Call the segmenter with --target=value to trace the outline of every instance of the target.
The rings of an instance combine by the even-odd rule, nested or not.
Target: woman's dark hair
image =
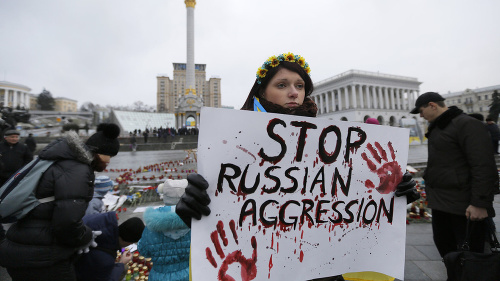
[[[298,73],[305,82],[305,96],[308,97],[312,93],[313,89],[313,85],[312,81],[310,77],[304,69],[296,62],[282,61],[278,66],[270,68],[267,73],[265,77],[261,80],[261,84],[257,83],[257,78],[241,110],[253,110],[253,97],[263,98],[263,94],[269,82],[280,69],[285,68],[291,71]]]

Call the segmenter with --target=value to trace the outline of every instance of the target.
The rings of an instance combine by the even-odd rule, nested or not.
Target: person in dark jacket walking
[[[33,159],[33,155],[26,145],[19,143],[20,135],[19,131],[11,129],[6,131],[4,135],[4,140],[0,144],[0,162],[1,167],[0,174],[0,186],[4,184],[14,173],[28,163]]]
[[[76,280],[73,263],[78,253],[88,251],[89,247],[95,245],[96,232],[84,225],[82,219],[93,194],[95,171],[103,171],[109,163],[110,158],[118,153],[119,147],[118,137],[120,130],[116,124],[100,124],[96,132],[84,144],[75,132],[71,132],[47,145],[39,154],[39,159],[52,160],[56,161],[45,171],[39,182],[35,192],[37,198],[55,197],[53,201],[40,204],[31,211],[24,217],[10,227],[6,234],[6,238],[0,245],[0,265],[6,268],[13,281],[48,280]]]
[[[137,147],[137,143],[136,134],[134,133],[130,138],[130,144],[132,151],[136,151]]]
[[[493,146],[493,151],[495,154],[499,154],[498,150],[500,138],[500,130],[497,124],[491,118],[487,118],[486,121],[486,126],[489,132],[490,136]]]
[[[83,219],[84,224],[93,230],[103,232],[95,240],[98,246],[90,249],[88,253],[83,254],[77,261],[75,267],[78,281],[96,281],[100,280],[107,281],[122,281],[128,267],[127,264],[132,258],[131,252],[123,252],[118,262],[116,260],[118,251],[130,245],[139,241],[145,227],[141,219],[136,217],[131,218],[118,225],[117,217],[115,212],[107,212],[98,214],[86,215]]]
[[[33,156],[27,146],[19,143],[19,137],[20,133],[16,130],[10,130],[6,131],[4,135],[4,140],[0,144],[0,186],[2,186],[14,173],[32,160]],[[0,223],[0,241],[4,239],[5,233],[3,226]]]
[[[433,239],[442,258],[449,252],[456,251],[465,239],[467,220],[470,219],[472,227],[470,250],[476,252],[483,252],[484,248],[486,226],[484,220],[488,217],[494,217],[493,198],[499,187],[498,174],[488,133],[484,125],[478,120],[463,113],[463,111],[454,106],[447,107],[442,96],[434,92],[427,92],[417,98],[412,114],[419,114],[430,123],[426,136],[428,140],[428,163],[423,177],[425,181],[428,205],[432,210],[432,217]]]
[[[36,140],[34,138],[32,133],[31,132],[25,140],[24,143],[28,148],[31,152],[33,154],[35,153],[37,145]]]

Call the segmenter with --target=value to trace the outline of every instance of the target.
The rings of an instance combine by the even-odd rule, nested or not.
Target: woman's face
[[[277,104],[286,108],[294,108],[299,106],[303,103],[305,96],[305,82],[298,73],[289,70],[285,68],[282,68],[276,73],[267,86],[264,92],[263,97],[268,101]]]

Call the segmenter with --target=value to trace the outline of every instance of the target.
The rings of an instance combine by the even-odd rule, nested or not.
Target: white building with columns
[[[400,126],[400,120],[404,118],[413,118],[420,123],[422,122],[421,118],[416,115],[410,114],[409,111],[414,107],[415,101],[419,94],[419,85],[422,83],[416,78],[393,75],[357,70],[350,70],[333,77],[314,83],[314,90],[311,96],[318,106],[318,117],[325,117],[338,120],[359,122],[363,122],[368,118],[376,118],[381,125]]]
[[[29,92],[32,90],[30,88],[24,85],[19,84],[5,81],[0,81],[0,104],[5,107],[20,108],[30,109],[30,96]]]

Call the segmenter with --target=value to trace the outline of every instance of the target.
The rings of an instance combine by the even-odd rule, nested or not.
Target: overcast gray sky
[[[496,85],[500,84],[500,2],[496,0],[285,0],[197,0],[195,11],[195,63],[207,64],[207,79],[215,75],[222,79],[222,103],[237,108],[241,106],[254,82],[257,69],[269,56],[286,52],[302,55],[311,66],[311,78],[316,82],[352,69],[415,77],[422,82],[420,92],[433,91],[444,93]],[[29,86],[36,95],[46,88],[56,97],[65,97],[77,100],[81,104],[88,101],[102,105],[129,105],[138,99],[149,105],[156,105],[156,75],[167,74],[173,78],[173,62],[186,63],[186,8],[183,0],[83,0],[79,1],[57,0],[0,0],[0,79]]]

